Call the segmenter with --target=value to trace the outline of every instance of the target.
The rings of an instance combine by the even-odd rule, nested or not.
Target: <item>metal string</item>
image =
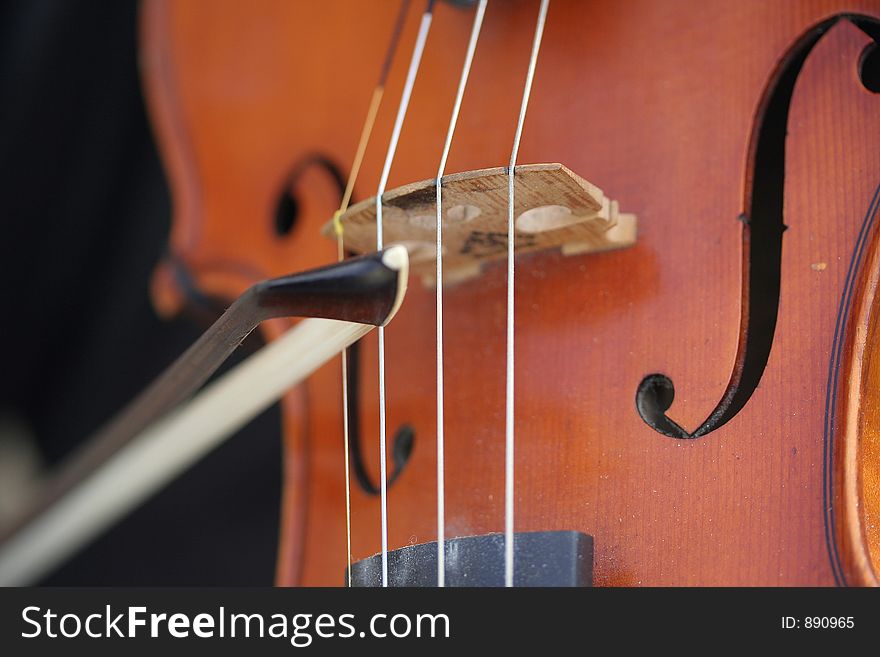
[[[505,440],[505,587],[512,587],[514,580],[514,371],[514,253],[515,249],[514,202],[514,179],[516,162],[524,122],[546,18],[549,0],[541,0],[532,48],[508,170],[508,233],[507,266],[507,320],[506,369]]]
[[[439,587],[445,587],[445,492],[444,473],[445,457],[444,434],[444,392],[443,369],[443,282],[442,257],[442,181],[467,82],[488,0],[480,0],[477,8],[444,146],[436,178],[436,326],[437,344],[436,348],[437,404],[437,581]]]
[[[382,199],[387,183],[408,106],[431,24],[434,0],[430,0],[422,17],[407,76],[394,125],[376,196],[376,229],[377,251],[384,247],[383,236]],[[385,373],[385,344],[384,327],[379,326],[378,331],[378,361],[380,469],[381,541],[382,587],[388,587],[388,544],[386,424]]]
[[[402,0],[401,4],[377,84],[374,89],[360,136],[345,190],[339,207],[333,217],[333,225],[337,240],[337,257],[340,262],[345,258],[344,243],[344,228],[340,218],[348,207],[383,96],[388,73],[395,54],[407,13],[409,8],[410,0]],[[345,483],[347,578],[348,587],[352,587],[351,512],[350,459],[350,436],[347,349],[343,349],[341,357]]]

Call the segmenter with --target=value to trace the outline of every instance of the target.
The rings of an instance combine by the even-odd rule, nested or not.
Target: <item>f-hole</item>
[[[674,399],[675,388],[671,378],[659,373],[648,375],[641,381],[636,393],[636,407],[642,419],[659,433],[679,439],[692,439],[704,436],[727,423],[745,406],[759,383],[767,364],[777,321],[780,288],[783,224],[783,209],[786,135],[789,112],[795,83],[809,54],[825,33],[840,20],[849,20],[877,43],[880,38],[880,21],[864,15],[839,14],[817,24],[802,35],[785,53],[765,89],[751,135],[743,207],[747,209],[739,218],[743,225],[743,273],[740,336],[734,368],[722,398],[707,419],[691,433],[666,415]],[[864,61],[857,64],[864,69]]]
[[[277,199],[272,223],[275,234],[280,238],[291,235],[298,222],[300,211],[300,201],[295,191],[301,177],[310,167],[317,167],[325,172],[331,179],[339,191],[340,199],[344,193],[346,181],[338,165],[325,155],[318,153],[311,153],[298,160],[292,167],[285,179]]]
[[[311,153],[301,158],[294,164],[286,178],[278,199],[273,220],[275,233],[279,237],[289,236],[296,226],[300,205],[295,195],[296,187],[302,175],[312,167],[317,167],[325,172],[337,186],[340,201],[345,193],[346,179],[338,165],[325,155],[318,153]],[[355,342],[346,351],[348,397],[347,401],[349,422],[349,448],[351,459],[351,467],[360,488],[369,495],[380,495],[380,487],[372,479],[366,467],[361,448],[359,367],[360,359],[360,342]],[[396,430],[392,445],[393,471],[388,475],[387,486],[391,486],[401,474],[411,455],[415,440],[415,431],[409,424],[403,424]]]
[[[347,364],[349,436],[349,448],[353,473],[358,484],[365,493],[376,496],[380,494],[380,485],[374,482],[367,470],[362,453],[359,408],[359,383],[360,341],[350,346],[346,352]],[[414,445],[415,437],[414,429],[409,424],[403,424],[396,430],[392,445],[392,456],[393,470],[388,476],[387,483],[389,487],[398,479],[409,460]]]

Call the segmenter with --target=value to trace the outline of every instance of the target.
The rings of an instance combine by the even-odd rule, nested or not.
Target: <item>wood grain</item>
[[[515,253],[520,254],[555,249],[567,254],[593,253],[632,246],[636,239],[636,216],[620,213],[617,201],[610,199],[598,188],[560,164],[532,164],[516,166],[514,178]],[[508,222],[508,176],[506,166],[446,175],[442,179],[444,284],[457,283],[477,277],[486,263],[506,259]],[[428,285],[435,284],[436,232],[436,179],[430,179],[398,187],[383,194],[383,228],[386,244],[404,244],[408,249],[413,271]],[[373,196],[350,207],[340,218],[346,251],[356,253],[372,252],[376,247],[376,200]],[[331,220],[323,229],[324,235],[335,240],[335,231]]]
[[[522,162],[564,162],[639,217],[639,239],[631,249],[569,257],[547,252],[519,256],[516,283],[516,526],[518,530],[576,529],[595,536],[595,582],[604,585],[822,585],[871,583],[877,567],[876,492],[876,339],[875,255],[854,258],[880,177],[880,98],[860,85],[857,63],[870,39],[848,21],[832,26],[807,59],[794,88],[788,123],[779,316],[770,357],[759,386],[746,406],[726,425],[695,441],[662,437],[639,418],[633,399],[643,377],[658,371],[675,380],[677,395],[669,412],[683,427],[696,428],[714,407],[729,380],[740,337],[743,202],[749,141],[764,89],[790,45],[818,22],[842,11],[880,16],[878,0],[811,0],[799,1],[552,2],[520,153]],[[149,0],[144,6],[144,68],[148,100],[173,190],[175,217],[170,249],[202,293],[232,298],[254,279],[331,262],[335,246],[318,233],[338,204],[338,188],[323,168],[310,167],[294,185],[301,212],[292,233],[280,237],[273,229],[274,208],[294,165],[317,151],[347,171],[392,25],[396,2],[337,1],[319,3]],[[499,531],[503,528],[504,267],[490,263],[480,277],[448,290],[445,307],[447,491],[447,532],[453,536]],[[341,585],[346,562],[339,366],[334,362],[285,401],[286,485],[278,583]],[[417,431],[411,462],[389,492],[391,547],[435,538],[434,296],[415,284],[386,336],[389,428],[408,421]],[[537,2],[490,2],[447,170],[464,171],[495,167],[509,155]],[[436,170],[471,21],[471,13],[439,3],[388,187],[430,178]],[[367,199],[375,190],[408,58],[396,59],[356,195]],[[362,354],[361,434],[370,472],[377,473],[376,341],[366,339]],[[379,550],[379,500],[353,489],[353,558],[365,558]],[[174,311],[172,277],[157,275],[154,291]],[[412,43],[418,18],[415,8],[404,29],[401,53]],[[857,444],[846,433],[847,404],[856,404]],[[877,238],[869,238],[865,253],[876,254]],[[847,400],[828,413],[833,397]]]

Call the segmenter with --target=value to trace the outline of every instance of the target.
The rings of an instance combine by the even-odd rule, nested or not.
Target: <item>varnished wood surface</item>
[[[663,437],[640,420],[634,392],[645,375],[661,371],[677,384],[669,416],[690,431],[703,421],[725,391],[740,337],[743,190],[750,135],[762,93],[783,52],[809,27],[842,10],[880,16],[880,2],[823,0],[786,3],[673,1],[552,2],[518,161],[561,161],[640,217],[638,242],[630,249],[593,255],[532,254],[518,258],[516,289],[516,525],[518,530],[578,529],[595,536],[595,581],[607,585],[800,585],[867,584],[875,580],[865,550],[876,547],[876,514],[865,520],[863,508],[876,509],[876,403],[864,407],[855,465],[847,470],[841,404],[827,429],[828,399],[853,391],[848,374],[833,382],[830,373],[852,371],[860,329],[869,352],[877,323],[871,313],[878,232],[868,230],[862,263],[847,277],[880,177],[880,98],[859,83],[856,64],[869,38],[849,23],[837,23],[809,55],[795,87],[788,124],[781,289],[777,330],[766,371],[750,402],[731,422],[702,438],[686,441]],[[396,11],[395,2],[215,2],[150,0],[143,7],[143,66],[148,99],[173,191],[175,215],[171,249],[203,293],[232,298],[255,279],[330,262],[335,247],[318,233],[338,203],[338,189],[321,168],[310,168],[295,185],[302,213],[292,233],[280,238],[273,230],[274,205],[294,164],[318,151],[347,171]],[[504,268],[493,264],[484,275],[448,291],[446,298],[447,533],[454,536],[503,529]],[[282,584],[341,584],[346,563],[339,365],[334,362],[285,399],[286,485],[278,580]],[[414,282],[402,310],[387,331],[389,429],[408,421],[417,431],[412,460],[389,492],[390,547],[435,538],[434,293]],[[504,165],[508,159],[537,2],[490,2],[448,167],[453,172]],[[471,13],[439,4],[388,188],[434,176],[469,30]],[[356,193],[362,199],[374,194],[420,9],[413,7]],[[363,447],[372,475],[378,471],[375,340],[363,346],[361,405]],[[379,499],[354,488],[352,517],[354,559],[379,550]],[[156,278],[154,295],[170,313],[183,297],[165,268]],[[849,507],[838,484],[850,480],[857,472]],[[838,318],[848,289],[861,300]],[[838,512],[829,518],[826,497]]]
[[[880,561],[880,437],[880,314],[880,298],[877,294],[880,277],[880,250],[877,245],[880,217],[879,198],[875,196],[873,204],[869,209],[863,240],[857,244],[855,252],[862,251],[859,275],[853,277],[850,285],[851,295],[843,294],[838,317],[845,321],[837,338],[841,352],[840,384],[835,387],[837,394],[830,397],[832,416],[835,422],[830,455],[834,465],[828,487],[830,502],[826,512],[834,532],[836,546],[851,578],[858,583],[879,585],[877,565]],[[826,423],[826,435],[831,427]]]

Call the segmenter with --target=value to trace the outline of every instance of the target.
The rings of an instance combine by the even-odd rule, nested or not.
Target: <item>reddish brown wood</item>
[[[835,510],[833,527],[847,579],[855,583],[877,586],[879,582],[877,566],[880,562],[880,347],[880,298],[877,293],[880,279],[880,226],[874,225],[872,231],[866,235],[865,261],[854,285],[852,304],[843,335],[842,349],[843,355],[836,416],[837,430],[835,434],[833,478],[831,482],[832,503],[829,507]],[[880,218],[880,212],[874,207],[875,220]]]
[[[624,2],[552,2],[519,161],[561,161],[639,216],[639,243],[626,251],[566,258],[553,253],[522,256],[517,263],[517,529],[576,529],[595,535],[598,585],[815,585],[876,583],[878,418],[876,337],[877,230],[871,231],[842,334],[838,385],[829,387],[829,371],[848,267],[880,176],[880,98],[860,85],[855,66],[869,38],[847,22],[836,24],[809,56],[795,88],[789,122],[781,292],[778,325],[767,369],[751,401],[730,423],[702,438],[685,442],[660,435],[641,421],[634,404],[635,389],[645,375],[661,371],[676,381],[677,397],[668,414],[690,431],[710,414],[730,378],[739,339],[744,174],[751,133],[762,92],[784,52],[808,27],[842,10],[880,16],[878,0],[812,0],[795,3],[631,0]],[[171,248],[205,294],[233,297],[256,278],[323,264],[334,259],[334,245],[318,234],[339,200],[331,179],[315,168],[300,180],[301,219],[293,233],[280,239],[272,230],[273,207],[292,165],[306,154],[321,151],[347,170],[393,21],[396,2],[265,2],[149,0],[144,7],[143,61],[147,94],[173,191],[175,216]],[[494,265],[480,278],[448,290],[446,298],[447,528],[450,536],[500,531],[503,526],[504,269]],[[333,362],[285,400],[286,486],[278,576],[280,584],[341,584],[346,561],[339,365]],[[435,539],[434,299],[416,281],[388,333],[389,427],[410,421],[418,433],[412,461],[389,495],[391,547]],[[537,2],[491,2],[447,172],[504,165],[508,158]],[[434,176],[472,15],[440,3],[388,188]],[[356,193],[361,198],[373,195],[418,17],[413,7]],[[353,488],[353,557],[363,558],[379,550],[379,500]],[[369,467],[377,472],[374,338],[364,348],[362,415]],[[184,300],[165,269],[155,279],[154,296],[167,313]],[[829,435],[825,428],[826,403],[831,393],[843,399]],[[822,495],[828,480],[836,517],[829,521]]]

